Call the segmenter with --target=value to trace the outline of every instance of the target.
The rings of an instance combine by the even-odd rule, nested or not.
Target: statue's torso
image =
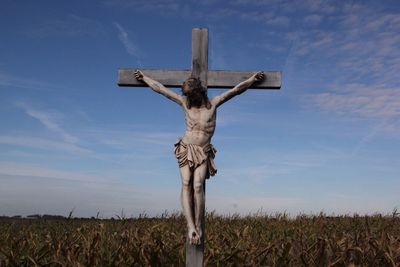
[[[216,106],[212,104],[210,109],[208,109],[204,106],[200,107],[201,108],[192,107],[188,109],[185,102],[183,106],[184,113],[185,111],[186,131],[183,140],[185,143],[196,144],[194,145],[204,146],[210,143],[215,130],[216,124]]]

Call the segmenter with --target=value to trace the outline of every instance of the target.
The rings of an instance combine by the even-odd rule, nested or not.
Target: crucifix
[[[216,126],[216,111],[218,107],[233,97],[242,93],[250,88],[259,89],[281,89],[281,73],[277,71],[261,71],[257,72],[208,70],[208,28],[193,28],[192,33],[192,69],[188,70],[118,69],[118,86],[141,87],[146,85],[155,91],[180,105],[185,113],[186,129],[185,135],[176,143],[174,152],[178,161],[182,184],[181,202],[188,228],[186,247],[186,266],[203,266],[204,253],[205,219],[205,180],[214,175],[217,171],[214,161],[216,150],[210,143]],[[231,88],[210,100],[207,96],[207,88]],[[166,87],[182,87],[182,95],[176,93]]]

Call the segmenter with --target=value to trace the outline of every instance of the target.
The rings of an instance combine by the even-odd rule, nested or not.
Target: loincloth
[[[180,168],[187,164],[192,171],[205,162],[207,163],[207,168],[206,179],[209,179],[210,176],[214,176],[217,172],[217,168],[214,162],[215,155],[217,151],[211,143],[203,147],[197,145],[184,143],[181,138],[175,145],[174,153],[177,159],[178,159],[178,163]]]

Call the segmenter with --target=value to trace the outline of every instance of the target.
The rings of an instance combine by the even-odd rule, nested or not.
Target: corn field
[[[322,214],[311,216],[301,215],[291,219],[283,213],[272,216],[258,215],[244,217],[236,216],[218,216],[211,213],[206,216],[206,233],[205,256],[206,266],[393,266],[400,266],[400,219],[397,215],[349,216],[328,217]],[[4,218],[0,220],[0,266],[185,266],[185,218],[181,215],[169,215],[156,218],[141,217],[133,219],[120,218],[116,220],[86,219],[67,218],[63,219],[20,219]]]

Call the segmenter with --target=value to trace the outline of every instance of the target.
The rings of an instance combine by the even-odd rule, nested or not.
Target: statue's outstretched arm
[[[264,73],[262,72],[258,72],[254,74],[251,77],[244,81],[238,84],[233,88],[228,90],[221,94],[215,97],[211,100],[212,104],[216,105],[217,107],[221,105],[235,96],[240,94],[247,90],[253,83],[258,82],[264,79]]]
[[[142,81],[148,85],[152,90],[160,94],[164,95],[164,96],[180,105],[182,105],[182,96],[177,94],[173,91],[165,87],[165,86],[143,74],[144,73],[139,70],[137,70],[133,73],[138,81]]]

